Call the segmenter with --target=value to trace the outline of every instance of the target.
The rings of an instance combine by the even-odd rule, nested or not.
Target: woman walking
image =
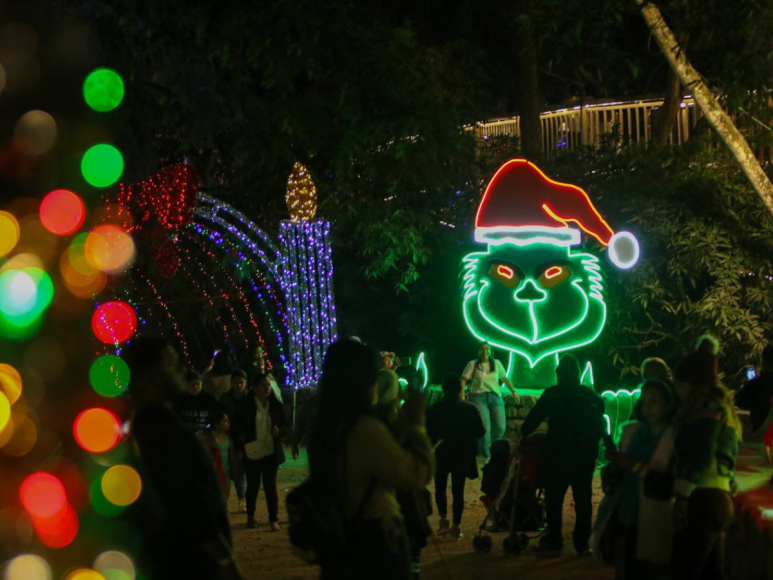
[[[435,497],[440,519],[438,534],[448,533],[454,540],[461,537],[460,527],[464,505],[464,491],[466,479],[478,479],[478,471],[476,457],[477,440],[485,434],[485,429],[478,411],[475,406],[465,402],[462,397],[463,391],[462,384],[457,376],[449,374],[445,376],[442,383],[443,397],[442,401],[431,408],[427,418],[427,431],[436,449]],[[452,483],[452,517],[453,525],[449,528],[446,491],[449,475]]]
[[[496,359],[492,348],[487,342],[481,342],[479,349],[478,358],[469,362],[462,375],[462,387],[469,386],[468,400],[478,409],[485,429],[485,433],[478,443],[478,453],[489,459],[491,443],[502,438],[506,428],[506,417],[501,385],[505,384],[515,398],[517,396],[515,390],[506,375],[506,371],[500,361]]]
[[[684,580],[718,580],[724,577],[724,538],[733,518],[734,512],[731,491],[741,430],[730,392],[719,383],[717,372],[717,359],[714,353],[704,349],[693,352],[682,360],[675,373],[676,388],[680,403],[676,418],[679,429],[676,441],[677,464],[676,501],[674,508],[674,522],[676,533],[674,544],[674,577]]]
[[[247,525],[250,529],[255,527],[255,512],[257,499],[262,479],[271,532],[281,531],[278,521],[278,495],[276,481],[279,466],[285,462],[285,456],[280,438],[286,426],[286,420],[281,403],[273,396],[271,382],[267,375],[257,375],[254,393],[246,398],[236,409],[236,440],[243,458],[247,482],[246,497]]]
[[[400,443],[385,425],[373,415],[373,406],[378,400],[376,372],[380,365],[377,354],[371,348],[351,340],[342,340],[333,344],[326,353],[320,385],[319,411],[308,448],[311,479],[338,501],[346,518],[353,519],[357,516],[346,557],[323,563],[321,567],[321,579],[353,580],[365,577],[378,580],[408,580],[410,576],[410,558],[405,526],[396,497],[396,489],[420,490],[428,484],[434,467],[431,445],[424,431],[424,414],[426,402],[422,393],[414,393],[408,396],[397,418],[398,429],[404,434]]]

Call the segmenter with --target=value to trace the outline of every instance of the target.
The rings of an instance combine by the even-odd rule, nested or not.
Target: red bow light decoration
[[[154,216],[164,230],[172,230],[187,224],[192,218],[196,203],[196,198],[200,185],[198,174],[190,165],[176,164],[164,168],[158,173],[132,185],[121,184],[116,199],[117,203],[133,212],[140,210],[140,214],[136,216],[134,229],[139,229]]]

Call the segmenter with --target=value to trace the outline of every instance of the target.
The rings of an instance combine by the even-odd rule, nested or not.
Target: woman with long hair
[[[506,429],[506,416],[501,385],[505,384],[515,398],[517,396],[515,390],[508,378],[502,363],[496,359],[493,349],[486,341],[479,344],[478,358],[469,362],[462,375],[462,387],[469,386],[469,394],[468,399],[479,411],[485,430],[485,435],[478,442],[478,453],[486,458],[490,456],[491,443],[502,438]]]
[[[724,537],[734,515],[731,493],[741,428],[733,403],[732,395],[718,380],[718,365],[716,355],[708,349],[699,349],[685,357],[676,369],[675,382],[680,404],[676,419],[679,430],[676,442],[677,465],[676,502],[674,509],[674,522],[676,533],[674,545],[674,576],[685,580],[722,578],[724,571]]]
[[[464,402],[461,381],[456,375],[448,374],[442,379],[443,400],[430,409],[427,419],[427,427],[430,438],[437,447],[436,451],[435,498],[440,519],[439,534],[449,534],[451,538],[458,540],[461,536],[460,528],[464,506],[464,492],[466,479],[477,479],[479,474],[476,459],[476,448],[478,439],[484,435],[485,431],[480,415],[474,405]],[[449,528],[447,498],[446,494],[449,475],[451,479],[452,495],[452,524]]]
[[[377,354],[369,347],[351,340],[340,340],[330,346],[325,356],[319,388],[319,410],[308,447],[311,480],[329,492],[338,502],[345,517],[352,520],[359,514],[350,538],[350,551],[345,558],[321,564],[321,579],[359,579],[364,576],[375,579],[406,580],[410,578],[410,559],[406,531],[395,492],[399,489],[420,490],[428,484],[434,468],[432,449],[424,430],[425,397],[420,393],[409,394],[397,418],[397,427],[404,436],[400,443],[385,424],[373,415],[373,406],[378,402],[377,371],[380,365]]]

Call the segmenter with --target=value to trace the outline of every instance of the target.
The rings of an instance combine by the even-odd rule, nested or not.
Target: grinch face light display
[[[601,247],[607,248],[610,260],[619,268],[630,268],[638,261],[639,250],[636,238],[628,232],[615,233],[600,215],[585,192],[578,187],[552,181],[534,164],[520,158],[507,162],[492,178],[481,201],[476,218],[475,240],[487,245],[485,250],[464,257],[464,313],[469,329],[479,339],[524,358],[532,369],[544,357],[581,347],[595,340],[603,329],[606,315],[601,261],[593,254],[573,251],[572,247],[581,244],[583,233],[595,239]]]

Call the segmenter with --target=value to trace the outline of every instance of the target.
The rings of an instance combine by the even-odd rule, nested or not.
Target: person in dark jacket
[[[223,394],[218,402],[233,424],[237,415],[237,408],[241,406],[247,399],[251,395],[251,391],[247,389],[247,377],[246,372],[236,368],[231,375],[231,389]],[[236,490],[238,501],[238,510],[241,514],[246,512],[246,481],[244,470],[239,466],[234,484]],[[241,450],[235,450],[237,454]]]
[[[592,482],[599,450],[599,441],[605,431],[604,406],[602,399],[592,390],[581,385],[580,365],[574,356],[567,354],[562,357],[556,370],[557,385],[546,389],[523,423],[522,434],[523,440],[534,432],[544,420],[550,420],[540,465],[541,478],[545,487],[547,530],[541,541],[540,548],[550,552],[563,550],[562,523],[563,502],[567,491],[571,486],[575,502],[576,521],[573,536],[574,547],[580,555],[588,554],[592,520]]]
[[[464,507],[464,490],[466,479],[478,479],[478,471],[476,457],[478,440],[485,435],[485,429],[478,408],[462,399],[463,386],[459,377],[449,374],[444,377],[442,384],[443,400],[430,409],[427,418],[427,432],[436,448],[435,498],[440,518],[439,534],[448,534],[455,539],[461,538],[460,526]],[[449,474],[451,478],[453,502],[452,509],[453,525],[449,527],[446,492]]]
[[[149,495],[158,498],[158,508],[149,520],[138,524],[148,550],[155,578],[230,579],[241,578],[232,557],[230,526],[212,460],[196,436],[185,427],[171,407],[171,401],[182,385],[182,370],[178,355],[164,338],[140,338],[126,346],[123,357],[129,367],[132,379],[129,391],[134,411],[131,426],[130,444],[136,450],[142,465],[143,497]]]
[[[267,374],[256,377],[256,386],[253,394],[249,395],[235,410],[235,425],[234,442],[243,460],[247,481],[246,498],[247,524],[250,529],[255,527],[255,511],[257,498],[262,480],[267,505],[270,527],[273,532],[281,531],[278,521],[278,494],[276,481],[279,466],[285,462],[285,456],[281,442],[282,433],[287,424],[282,405],[273,395],[271,382]]]
[[[747,383],[737,394],[735,398],[736,404],[741,408],[750,411],[752,427],[753,432],[757,432],[766,422],[770,413],[773,396],[773,345],[769,345],[764,348],[761,358],[761,374]]]
[[[676,419],[679,428],[675,445],[677,460],[676,502],[674,506],[674,577],[682,580],[724,579],[724,554],[725,534],[733,520],[734,510],[731,492],[733,485],[735,464],[741,431],[730,392],[719,383],[717,372],[717,358],[711,351],[697,350],[683,359],[675,373],[676,388],[680,403]]]
[[[185,383],[185,391],[176,395],[173,402],[173,407],[189,430],[194,433],[205,430],[210,423],[210,414],[214,411],[219,409],[218,403],[210,393],[202,391],[202,378],[196,371],[189,371],[186,376]]]

